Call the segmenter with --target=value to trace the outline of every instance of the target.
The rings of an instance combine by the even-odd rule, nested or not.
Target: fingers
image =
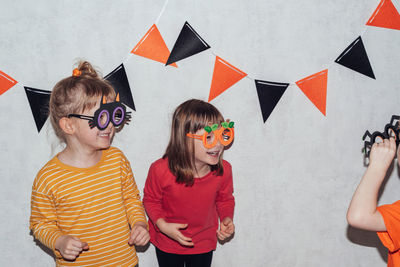
[[[191,238],[184,236],[183,234],[179,232],[177,236],[178,240],[177,240],[181,245],[188,246],[194,246],[194,243],[193,243]]]
[[[187,237],[182,234],[179,230],[180,229],[184,229],[188,227],[188,226],[187,222],[186,224],[176,224],[176,228],[177,232],[178,242],[183,245],[188,246],[194,246],[194,243],[192,242],[192,238]]]
[[[228,238],[234,233],[235,229],[232,219],[228,217],[226,217],[220,224],[220,228],[221,229],[217,230],[217,236],[220,240],[224,240],[227,238]]]
[[[183,229],[187,228],[188,224],[177,224],[178,229]]]
[[[72,238],[67,239],[65,244],[64,249],[62,249],[61,253],[64,258],[69,260],[73,260],[84,250],[88,250],[89,248],[88,244],[85,242],[81,242],[79,238],[75,237],[70,237]]]
[[[138,246],[142,246],[146,245],[149,241],[150,240],[150,236],[147,230],[148,229],[146,229],[142,227],[133,227],[131,231],[131,235],[128,241],[129,245],[133,245],[134,244]]]
[[[88,250],[89,248],[89,246],[87,242],[83,242],[82,245],[82,249],[84,250]]]
[[[138,246],[143,246],[149,242],[150,238],[149,232],[148,231],[146,225],[140,224],[141,223],[136,223],[132,228],[130,237],[128,241],[129,245],[133,245],[134,244]]]

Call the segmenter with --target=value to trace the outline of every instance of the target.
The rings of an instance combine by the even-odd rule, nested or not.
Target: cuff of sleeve
[[[52,243],[52,247],[51,247],[56,258],[62,258],[62,255],[61,254],[55,247],[56,240],[61,236],[63,235],[60,233],[59,233],[55,235]]]
[[[232,220],[234,219],[234,215],[233,212],[228,212],[224,213],[221,213],[219,216],[219,217],[221,221],[225,218],[228,217],[232,219]]]
[[[131,227],[133,227],[137,222],[141,222],[145,224],[146,226],[147,231],[149,229],[148,224],[146,218],[142,216],[138,217],[131,216],[133,217],[131,218],[130,218],[129,222]]]

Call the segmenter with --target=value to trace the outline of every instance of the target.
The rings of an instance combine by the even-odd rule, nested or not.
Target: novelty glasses
[[[94,116],[90,116],[78,114],[70,114],[66,117],[70,118],[73,117],[88,120],[89,126],[91,128],[97,127],[99,130],[103,130],[107,128],[110,122],[116,127],[121,126],[124,122],[126,123],[130,121],[131,117],[131,112],[126,112],[126,108],[123,104],[119,102],[119,94],[117,94],[116,100],[107,104],[105,95],[100,102],[100,107],[95,111]]]
[[[231,144],[234,138],[234,122],[229,122],[229,119],[228,121],[222,122],[221,121],[221,126],[220,128],[218,124],[214,124],[211,126],[206,126],[204,129],[205,131],[203,135],[199,135],[188,133],[187,134],[188,137],[196,139],[202,140],[203,144],[205,148],[210,148],[214,147],[217,143],[219,141],[223,146],[227,146]]]

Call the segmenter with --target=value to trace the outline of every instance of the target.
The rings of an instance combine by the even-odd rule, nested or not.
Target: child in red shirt
[[[216,248],[217,238],[224,240],[232,236],[234,229],[233,219],[234,205],[232,174],[231,164],[221,158],[225,147],[230,145],[234,138],[233,122],[225,122],[219,111],[212,105],[204,101],[192,99],[183,103],[175,110],[172,121],[172,127],[170,140],[164,156],[151,165],[145,185],[143,202],[149,218],[149,222],[151,241],[156,248],[157,259],[160,267],[169,266],[173,267],[188,266],[211,266],[212,254]],[[220,221],[218,230],[218,220]]]
[[[350,204],[347,214],[347,221],[351,226],[365,230],[376,231],[381,241],[389,250],[388,259],[388,267],[396,267],[400,266],[400,201],[387,205],[377,207],[378,193],[384,179],[396,153],[396,144],[395,140],[392,136],[390,139],[386,139],[381,143],[374,143],[371,149],[369,159],[369,165],[358,187],[355,192]],[[399,160],[400,152],[398,149],[397,154]]]

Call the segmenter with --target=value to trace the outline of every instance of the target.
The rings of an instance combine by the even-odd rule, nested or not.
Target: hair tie
[[[77,68],[76,67],[73,71],[73,76],[78,77],[80,76],[82,72]]]

